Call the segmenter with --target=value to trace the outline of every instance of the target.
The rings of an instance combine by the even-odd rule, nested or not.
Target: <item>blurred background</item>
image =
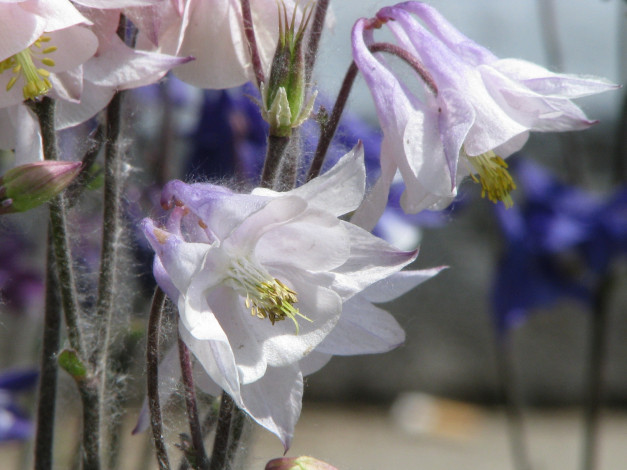
[[[334,358],[323,370],[307,378],[303,417],[297,428],[293,454],[310,453],[347,470],[391,468],[494,469],[513,468],[508,446],[504,386],[522,410],[535,468],[571,468],[577,464],[594,320],[603,310],[604,328],[603,402],[609,411],[603,416],[602,468],[619,470],[627,459],[621,438],[627,438],[627,301],[625,251],[627,227],[626,164],[623,89],[576,102],[599,124],[578,134],[533,135],[521,154],[512,158],[512,171],[519,184],[514,208],[506,213],[480,197],[480,189],[470,181],[463,186],[459,199],[446,212],[405,218],[392,207],[377,232],[407,250],[421,244],[415,269],[446,265],[450,268],[399,300],[385,306],[407,331],[406,344],[385,355]],[[146,215],[157,216],[159,186],[172,177],[230,179],[238,172],[240,185],[260,168],[264,142],[263,127],[248,96],[250,89],[200,93],[170,77],[165,83],[131,93],[127,111],[139,134],[130,144],[127,220],[129,228]],[[627,76],[627,2],[614,0],[432,0],[431,4],[462,32],[500,57],[514,57],[536,62],[553,71],[602,76],[621,84]],[[0,371],[20,367],[26,375],[0,380],[0,420],[13,419],[12,433],[0,437],[0,469],[7,462],[27,462],[27,449],[18,443],[32,432],[33,387],[29,369],[36,368],[43,292],[44,207],[26,217],[4,216],[0,223]],[[129,404],[139,407],[143,394],[143,333],[153,281],[150,272],[151,255],[140,235],[131,233],[126,245],[128,269],[134,275],[128,289],[145,291],[145,299],[129,306],[132,316],[120,355],[121,373],[128,377]],[[350,28],[357,17],[370,16],[390,2],[363,0],[332,1],[336,23],[333,32],[324,36],[314,78],[323,103],[332,103],[350,62]],[[376,160],[380,138],[372,101],[364,82],[359,78],[349,100],[348,114],[331,155],[337,158],[361,136],[372,160]],[[87,274],[98,264],[98,222],[78,218],[75,225],[95,238],[76,246],[76,255]],[[250,468],[262,468],[266,459],[282,454],[279,441],[261,431],[250,453]],[[63,134],[62,144],[71,152],[87,147],[93,123]],[[312,124],[303,134],[304,153],[310,157],[317,127]],[[73,387],[68,381],[59,386],[71,397],[59,409],[71,409]],[[137,414],[130,411],[123,428],[131,428]],[[140,468],[140,463],[124,463],[121,468]],[[88,196],[83,204],[95,204]]]

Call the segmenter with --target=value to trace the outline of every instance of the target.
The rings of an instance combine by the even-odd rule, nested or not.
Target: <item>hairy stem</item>
[[[179,335],[178,342],[179,354],[182,376],[185,392],[185,400],[193,448],[193,465],[195,469],[202,470],[207,469],[208,461],[203,442],[203,435],[198,412],[193,377],[192,363],[189,350]]]
[[[78,322],[80,309],[77,298],[75,277],[73,270],[67,230],[65,199],[62,194],[53,198],[49,203],[51,227],[56,264],[57,268],[63,308],[68,334],[68,338],[71,346],[82,358],[84,349]],[[55,102],[48,98],[44,98],[35,104],[34,108],[39,120],[42,136],[44,156],[45,160],[58,160],[56,133],[54,126],[54,112]]]
[[[212,470],[227,470],[227,455],[229,447],[229,438],[232,418],[235,406],[231,397],[225,392],[223,392],[221,401],[219,414],[216,432],[209,469]]]
[[[121,229],[120,224],[120,204],[122,180],[120,170],[122,155],[120,139],[122,127],[122,104],[124,92],[117,92],[111,101],[106,111],[106,134],[104,171],[103,220],[100,271],[98,286],[98,295],[96,307],[96,319],[98,327],[98,334],[97,343],[92,353],[91,360],[94,368],[98,371],[99,393],[97,404],[101,417],[108,416],[108,403],[106,398],[110,390],[112,334],[116,279],[117,248]],[[102,419],[101,423],[103,427],[101,432],[104,440],[108,439],[111,421]]]
[[[244,28],[244,32],[248,43],[254,73],[257,87],[259,88],[261,84],[265,81],[265,78],[262,66],[257,43],[255,35],[250,4],[250,0],[241,0],[241,5]]]
[[[320,40],[322,33],[330,0],[318,0],[310,33],[308,38],[307,47],[305,55],[305,69],[306,83],[310,83],[316,58]]]
[[[352,62],[347,71],[330,117],[327,122],[321,122],[321,132],[317,147],[305,180],[309,181],[319,175],[330,144],[336,131],[356,77],[358,72],[356,64]]]
[[[165,304],[166,297],[164,292],[157,286],[153,296],[148,324],[146,360],[147,368],[147,392],[151,426],[156,452],[157,459],[160,470],[170,470],[170,466],[166,447],[163,436],[163,428],[161,410],[159,396],[159,380],[158,376],[159,356],[159,349],[161,325],[161,320]]]
[[[54,432],[56,401],[57,375],[58,370],[56,356],[58,352],[60,341],[61,317],[60,310],[61,306],[58,293],[59,287],[56,275],[53,251],[53,239],[50,227],[48,233],[48,246],[46,268],[46,281],[45,310],[41,357],[41,367],[39,384],[37,416],[37,426],[34,450],[34,470],[48,470],[52,469],[53,455]]]
[[[268,144],[260,185],[262,187],[269,188],[273,188],[279,171],[283,157],[290,141],[290,137],[282,137],[270,135],[268,138]]]
[[[67,189],[65,193],[68,200],[71,205],[75,204],[86,187],[92,180],[93,176],[90,172],[104,143],[105,135],[105,126],[100,123],[93,133],[93,141],[82,159],[82,165],[77,176]]]

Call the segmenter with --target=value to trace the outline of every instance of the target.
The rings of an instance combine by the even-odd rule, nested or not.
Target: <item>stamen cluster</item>
[[[477,156],[467,156],[468,159],[477,172],[477,175],[471,173],[471,177],[476,183],[480,183],[482,187],[482,198],[488,197],[491,202],[495,203],[502,201],[507,208],[512,207],[513,203],[510,192],[516,189],[516,185],[507,169],[508,165],[503,159],[492,151],[489,151],[485,153]]]
[[[7,84],[6,91],[10,91],[20,77],[23,76],[25,81],[23,88],[23,93],[24,99],[33,99],[47,93],[53,87],[49,79],[50,72],[44,68],[37,68],[34,62],[34,58],[38,60],[44,65],[50,67],[56,66],[54,60],[48,57],[39,57],[40,54],[49,54],[57,50],[57,46],[49,46],[42,49],[43,45],[52,39],[48,36],[40,36],[31,46],[0,62],[0,73],[10,69],[14,75]]]

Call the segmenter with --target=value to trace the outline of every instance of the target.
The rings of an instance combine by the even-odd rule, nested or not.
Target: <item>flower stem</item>
[[[59,288],[56,276],[53,251],[53,239],[50,227],[48,233],[48,246],[46,268],[46,279],[45,310],[41,357],[41,368],[39,386],[37,417],[37,427],[35,439],[34,458],[34,470],[48,470],[52,469],[53,455],[54,433],[56,399],[57,377],[57,365],[56,356],[58,352],[60,341],[61,318],[60,311],[60,301],[58,293]]]
[[[100,416],[104,417],[108,415],[107,407],[109,402],[105,399],[111,388],[110,384],[111,368],[111,332],[113,324],[114,299],[116,280],[117,249],[120,233],[120,208],[121,188],[122,184],[120,170],[122,155],[120,139],[122,127],[122,105],[124,92],[119,92],[114,95],[106,111],[106,136],[104,165],[103,223],[100,268],[96,309],[96,319],[98,327],[98,335],[97,342],[90,359],[94,369],[98,371],[99,393],[97,404]],[[102,435],[105,440],[109,435],[111,420],[101,420],[103,426]]]
[[[87,184],[89,184],[93,177],[90,172],[104,143],[105,133],[105,126],[100,123],[93,133],[93,141],[82,159],[82,164],[80,171],[75,179],[66,190],[65,194],[70,204],[71,205],[75,204],[81,194],[85,189]]]
[[[274,188],[277,177],[282,160],[290,141],[290,137],[283,137],[270,135],[268,138],[268,143],[265,161],[260,184],[261,187],[270,188]]]
[[[54,250],[61,294],[61,299],[68,332],[68,338],[71,346],[81,357],[84,350],[78,324],[79,310],[79,305],[75,288],[76,284],[72,264],[67,231],[65,204],[65,199],[62,194],[57,196],[50,201],[50,216]],[[45,96],[41,101],[35,103],[34,108],[39,120],[42,136],[44,156],[45,160],[58,160],[56,133],[54,126],[54,112],[55,102]]]
[[[148,324],[146,360],[147,368],[147,391],[151,425],[158,463],[160,470],[170,470],[170,466],[166,446],[163,437],[163,428],[161,410],[159,399],[159,382],[158,375],[160,334],[161,328],[161,320],[166,299],[165,294],[159,287],[156,287],[153,297]]]
[[[246,423],[245,419],[245,415],[243,411],[236,407],[234,407],[233,415],[232,420],[232,426],[231,439],[228,447],[226,456],[227,462],[233,462],[238,450],[242,437],[244,431],[244,427]]]
[[[328,149],[339,124],[341,116],[343,112],[355,79],[359,70],[353,61],[348,69],[342,84],[341,88],[329,119],[327,122],[321,123],[321,133],[315,153],[306,177],[307,182],[319,175],[327,153]]]
[[[227,470],[228,461],[227,456],[229,448],[229,438],[231,426],[235,405],[231,397],[224,391],[222,395],[218,420],[215,438],[212,453],[209,470]]]
[[[330,0],[318,0],[310,33],[308,39],[307,48],[305,56],[305,71],[306,83],[310,83],[312,74],[321,37]]]
[[[606,358],[609,304],[614,281],[612,274],[607,274],[601,281],[596,293],[593,314],[590,318],[591,326],[589,339],[590,343],[589,349],[587,378],[586,383],[587,393],[584,412],[584,432],[582,454],[582,470],[593,470],[597,468],[598,454],[599,427],[604,385]]]
[[[208,466],[208,459],[205,450],[203,440],[202,429],[199,417],[193,378],[192,364],[189,350],[179,335],[178,341],[179,355],[182,375],[185,392],[185,399],[193,448],[193,468],[200,470],[205,470]]]
[[[250,0],[241,0],[241,5],[244,28],[244,32],[248,42],[254,74],[255,74],[256,84],[258,88],[265,80],[265,78],[262,66],[257,43],[255,35],[250,4]]]
[[[82,338],[78,323],[80,309],[76,292],[76,284],[73,269],[67,231],[64,194],[57,196],[50,201],[50,224],[52,235],[62,303],[70,345],[80,359],[85,360],[85,349],[82,342]],[[98,470],[100,466],[100,446],[99,417],[97,403],[97,394],[93,380],[81,380],[76,382],[81,397],[83,409],[83,431],[82,435],[83,457],[83,470]],[[56,134],[54,126],[54,101],[46,97],[33,105],[39,120],[42,137],[44,156],[46,160],[58,160],[57,151]]]
[[[507,338],[499,338],[497,346],[497,362],[500,394],[505,407],[508,429],[508,434],[512,456],[513,465],[516,470],[531,470],[531,466],[528,452],[528,448],[525,436],[522,410],[520,402],[519,390],[514,376],[513,363],[511,352],[511,346]]]

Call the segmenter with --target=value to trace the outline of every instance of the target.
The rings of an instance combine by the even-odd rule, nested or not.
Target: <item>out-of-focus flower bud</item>
[[[268,462],[264,470],[337,470],[337,468],[315,458],[307,456],[301,456],[299,457],[292,457],[288,458],[286,457],[274,459]]]
[[[289,137],[292,128],[299,127],[311,114],[316,95],[315,91],[306,103],[305,65],[302,47],[304,34],[307,28],[313,9],[307,7],[303,10],[301,22],[297,31],[295,28],[296,8],[290,24],[288,21],[286,6],[281,4],[284,12],[279,12],[279,40],[272,64],[268,84],[261,83],[262,107],[262,114],[264,118],[270,125],[270,135],[281,137]]]
[[[81,162],[47,161],[42,161],[16,167],[6,172],[0,179],[0,214],[27,211],[47,201],[65,189],[73,180],[80,170]]]

